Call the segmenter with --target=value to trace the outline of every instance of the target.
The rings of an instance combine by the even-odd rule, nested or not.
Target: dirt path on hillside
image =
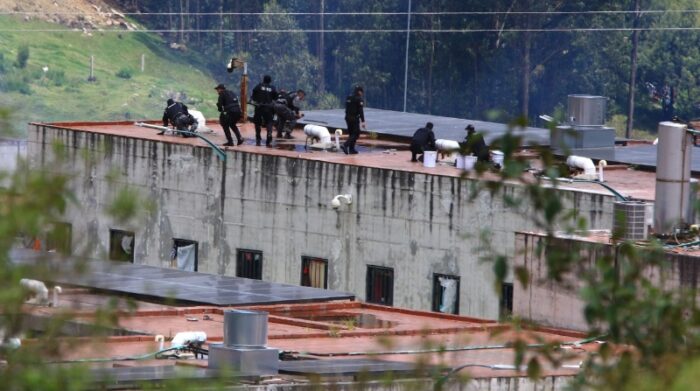
[[[17,15],[27,20],[40,19],[70,27],[88,30],[104,28],[136,29],[135,25],[126,21],[123,14],[116,10],[103,0],[24,0],[20,1],[12,0],[0,0],[0,12],[10,12],[27,13]]]

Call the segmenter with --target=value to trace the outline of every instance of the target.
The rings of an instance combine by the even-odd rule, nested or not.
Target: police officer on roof
[[[358,85],[354,89],[352,95],[350,95],[346,98],[345,119],[349,136],[341,148],[345,154],[356,154],[358,153],[355,147],[356,142],[360,134],[360,126],[366,128],[363,108],[364,106],[364,98],[363,100],[364,91],[362,86]]]
[[[277,116],[277,137],[279,138],[284,137],[288,139],[292,138],[291,133],[296,125],[296,120],[302,117],[303,115],[300,111],[299,102],[304,100],[305,96],[305,92],[300,89],[288,93],[280,90],[280,94],[274,105],[275,113]]]
[[[258,84],[253,88],[251,100],[255,105],[254,117],[253,121],[255,126],[256,138],[256,145],[261,145],[261,127],[264,120],[267,130],[266,146],[271,146],[272,140],[272,130],[273,124],[272,122],[274,114],[273,102],[277,99],[278,94],[275,86],[271,84],[272,80],[271,76],[265,75],[262,82]]]
[[[427,122],[424,128],[419,128],[414,134],[410,146],[410,150],[412,154],[411,162],[423,161],[423,153],[428,150],[435,150],[435,136],[433,130],[433,122]],[[416,160],[417,155],[421,156]]]
[[[217,107],[220,114],[219,121],[225,134],[227,141],[223,146],[232,146],[234,145],[230,130],[232,130],[236,136],[238,145],[243,144],[243,138],[236,124],[240,120],[242,113],[238,98],[234,92],[226,89],[224,84],[220,84],[215,87],[215,89],[219,95],[217,103]]]
[[[178,130],[183,131],[188,130],[187,127],[196,124],[196,120],[189,114],[187,106],[180,102],[176,102],[172,99],[168,99],[167,104],[162,117],[163,126],[167,127],[169,123]],[[163,135],[165,131],[164,130],[158,133],[159,135]],[[183,134],[186,138],[189,135]]]

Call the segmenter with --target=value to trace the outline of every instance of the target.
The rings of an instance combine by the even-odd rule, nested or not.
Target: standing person
[[[482,133],[476,133],[474,126],[470,124],[464,129],[467,130],[467,135],[464,141],[463,145],[467,151],[477,157],[477,162],[489,162],[490,158],[489,149],[485,142]]]
[[[255,105],[254,117],[253,121],[255,126],[256,138],[256,145],[261,145],[261,127],[263,122],[265,122],[267,130],[266,146],[271,146],[272,140],[273,117],[274,115],[273,101],[277,98],[278,93],[274,85],[271,84],[272,80],[271,76],[265,75],[262,82],[256,85],[253,90],[251,100]]]
[[[364,108],[364,98],[363,100],[364,91],[362,86],[358,85],[353,89],[353,94],[348,96],[346,99],[345,116],[349,137],[341,147],[341,148],[345,154],[356,154],[358,153],[355,147],[356,142],[360,134],[360,125],[364,130],[366,127],[363,106]]]
[[[169,123],[179,131],[183,131],[187,130],[188,126],[196,125],[196,120],[189,114],[187,106],[181,102],[177,102],[172,99],[168,99],[166,103],[166,107],[163,114],[162,121],[164,127],[167,127]],[[157,134],[160,135],[164,135],[165,129]],[[188,135],[183,134],[186,138]]]
[[[423,153],[426,151],[435,149],[435,136],[433,130],[433,123],[427,121],[425,127],[418,129],[414,134],[411,142],[410,149],[412,155],[411,162],[423,161]],[[421,155],[417,160],[416,155]]]
[[[215,89],[219,95],[217,103],[217,107],[220,114],[219,121],[222,127],[227,140],[227,142],[222,146],[232,146],[234,145],[230,130],[232,130],[236,136],[238,145],[243,144],[243,138],[236,124],[240,120],[242,113],[238,98],[234,92],[226,89],[224,84],[220,84],[215,87]]]

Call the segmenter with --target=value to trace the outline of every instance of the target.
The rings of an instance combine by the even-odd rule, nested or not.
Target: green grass
[[[29,85],[30,94],[14,91],[0,91],[0,106],[10,107],[14,112],[13,124],[22,131],[28,121],[107,121],[147,119],[160,119],[168,95],[175,93],[185,94],[182,99],[190,108],[200,109],[209,119],[216,114],[215,104],[217,96],[213,88],[216,83],[212,76],[196,68],[195,60],[180,52],[172,50],[157,36],[143,33],[92,32],[92,37],[54,24],[37,21],[27,22],[7,16],[0,16],[0,24],[3,30],[20,29],[65,29],[65,32],[20,32],[14,33],[0,32],[0,54],[4,55],[5,73],[0,70],[0,78],[23,79]],[[26,68],[20,69],[14,66],[19,48],[25,45],[29,47],[29,57]],[[90,55],[95,57],[94,75],[97,81],[88,83]],[[131,78],[117,77],[118,72],[129,69]],[[144,73],[140,69],[142,54],[146,56]],[[49,66],[49,72],[44,73],[43,66]]]

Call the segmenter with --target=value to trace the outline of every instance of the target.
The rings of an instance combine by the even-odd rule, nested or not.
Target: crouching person
[[[180,102],[176,102],[172,99],[167,99],[167,105],[164,111],[162,120],[164,128],[170,124],[179,131],[183,131],[187,132],[192,131],[196,128],[197,122],[192,115],[189,114],[187,106]],[[191,135],[182,132],[183,137],[190,137]],[[158,133],[160,135],[164,134],[165,130]]]

